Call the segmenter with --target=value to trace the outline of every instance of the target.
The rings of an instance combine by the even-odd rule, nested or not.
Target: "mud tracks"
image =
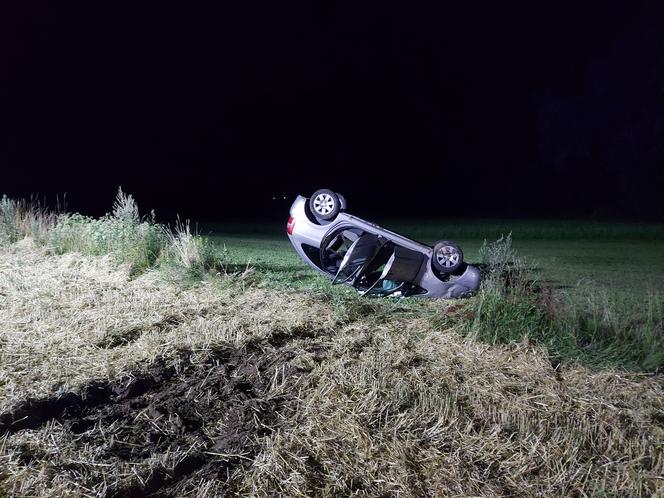
[[[205,360],[197,362],[190,351],[182,351],[175,359],[157,361],[132,376],[129,382],[91,383],[78,394],[70,393],[60,397],[27,401],[13,411],[0,416],[0,434],[39,427],[49,420],[58,419],[76,442],[76,447],[95,447],[97,451],[97,464],[102,463],[120,471],[107,479],[106,496],[125,497],[153,495],[160,496],[178,496],[191,489],[192,483],[205,479],[216,479],[227,482],[227,491],[232,492],[232,473],[251,465],[259,447],[257,439],[271,432],[292,409],[293,404],[286,391],[274,387],[292,382],[304,373],[290,362],[297,354],[283,347],[275,349],[267,344],[250,344],[242,348],[221,347],[211,351]]]
[[[165,361],[160,358],[147,371],[139,371],[132,375],[128,382],[115,382],[93,381],[82,388],[80,393],[69,392],[64,394],[45,398],[30,398],[17,406],[11,411],[0,415],[0,434],[11,434],[24,429],[36,429],[51,420],[63,418],[68,419],[75,419],[97,406],[111,403],[115,400],[138,396],[155,387],[175,374],[175,367],[165,367]]]

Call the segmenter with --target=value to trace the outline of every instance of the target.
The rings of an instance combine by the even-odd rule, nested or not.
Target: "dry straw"
[[[264,352],[292,350],[292,360],[271,378],[263,398],[282,398],[288,408],[254,439],[258,449],[246,464],[218,474],[195,471],[179,476],[173,485],[179,496],[218,496],[228,493],[261,496],[651,496],[661,492],[663,467],[662,448],[663,392],[660,376],[649,377],[617,371],[593,372],[575,364],[554,370],[545,351],[525,343],[515,346],[489,346],[465,339],[454,331],[437,329],[414,313],[366,311],[340,320],[332,304],[315,294],[283,293],[253,286],[244,287],[228,277],[184,289],[151,271],[130,280],[127,266],[119,267],[107,257],[57,256],[27,240],[0,250],[0,413],[8,413],[28,397],[56,397],[56,393],[76,392],[93,380],[130,379],[159,356],[177,364],[177,350],[194,351],[189,360],[196,369],[218,343],[242,347],[259,341]],[[150,456],[122,461],[106,452],[119,426],[101,423],[79,435],[64,416],[32,429],[10,433],[0,445],[0,491],[17,496],[99,496],[129,486],[136,490],[160,469],[176,469],[193,452],[200,452],[220,467],[243,458],[216,449],[203,439],[196,448],[174,446]],[[212,438],[220,429],[218,421],[204,429]],[[107,437],[105,444],[88,444],[94,434]],[[289,377],[286,369],[296,368],[297,374]]]

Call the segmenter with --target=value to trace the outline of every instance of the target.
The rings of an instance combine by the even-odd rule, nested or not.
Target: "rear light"
[[[287,233],[290,235],[292,235],[295,225],[295,220],[292,216],[290,217],[289,218],[287,224]]]

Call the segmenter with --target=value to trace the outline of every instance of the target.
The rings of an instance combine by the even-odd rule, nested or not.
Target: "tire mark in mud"
[[[112,382],[95,380],[84,386],[79,393],[69,392],[56,396],[41,398],[30,398],[15,406],[12,411],[0,414],[0,434],[11,434],[24,429],[36,429],[49,421],[65,417],[72,418],[80,416],[85,410],[112,402],[116,398],[127,398],[141,395],[154,386],[173,376],[175,372],[174,366],[166,367],[164,359],[160,358],[155,361],[155,367],[143,372],[136,372],[129,382]]]
[[[177,361],[160,359],[134,375],[129,383],[91,382],[79,394],[69,393],[60,397],[28,400],[12,412],[0,416],[0,433],[38,427],[51,419],[61,419],[64,427],[76,436],[77,444],[99,448],[100,462],[132,468],[138,479],[125,479],[107,490],[106,497],[177,496],[184,494],[192,479],[218,479],[233,487],[228,478],[237,469],[250,467],[259,448],[257,438],[269,434],[295,406],[290,396],[269,394],[273,382],[291,382],[308,370],[296,367],[296,353],[283,347],[274,348],[267,342],[249,344],[242,348],[227,346],[214,349],[204,363],[192,364],[189,351],[179,351]],[[151,465],[155,455],[178,455],[168,467]],[[178,363],[181,367],[176,371],[173,363]]]
[[[190,368],[141,396],[123,399],[88,414],[76,421],[79,430],[99,425],[106,430],[86,432],[82,440],[83,444],[98,444],[97,438],[107,438],[110,430],[114,441],[105,447],[105,457],[129,462],[146,461],[154,455],[179,450],[183,452],[181,459],[172,469],[160,468],[154,469],[139,482],[109,490],[108,496],[125,498],[149,495],[176,496],[183,494],[184,481],[190,477],[225,480],[238,467],[250,467],[258,450],[257,438],[269,434],[280,422],[280,418],[289,408],[289,398],[285,396],[266,396],[275,376],[281,381],[292,378],[300,371],[289,363],[297,354],[286,349],[265,350],[254,343],[240,349],[229,347],[216,350],[205,364]]]

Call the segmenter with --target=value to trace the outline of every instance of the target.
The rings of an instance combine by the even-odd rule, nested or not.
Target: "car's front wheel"
[[[309,200],[309,206],[312,213],[318,218],[324,220],[329,220],[335,218],[341,209],[341,202],[338,195],[330,189],[320,189],[313,194]]]
[[[432,257],[432,264],[434,268],[443,273],[452,273],[458,269],[459,269],[463,262],[463,253],[460,247],[452,242],[446,241],[438,241],[434,247]]]

